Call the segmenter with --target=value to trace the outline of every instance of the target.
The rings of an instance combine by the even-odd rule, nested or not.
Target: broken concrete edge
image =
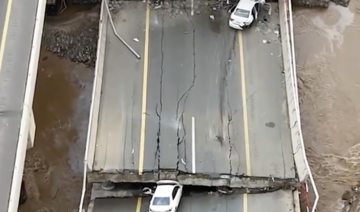
[[[149,4],[151,9],[155,10],[162,9],[177,9],[188,10],[189,14],[193,9],[196,15],[197,13],[198,15],[197,10],[205,8],[209,8],[210,10],[216,12],[214,11],[220,10],[227,9],[238,2],[236,1],[230,1],[230,3],[226,5],[226,0],[224,1],[220,0],[220,1],[215,0],[205,1],[194,1],[193,4],[189,1],[183,1],[179,0],[171,1],[170,0],[166,1],[161,0],[163,1],[150,0]],[[161,2],[160,4],[157,2]]]
[[[196,174],[187,173],[179,171],[163,171],[146,172],[139,175],[137,171],[124,170],[110,173],[96,172],[88,173],[88,178],[87,176],[88,183],[102,183],[108,181],[116,183],[155,183],[160,180],[174,180],[184,185],[209,186],[217,187],[224,186],[235,188],[260,188],[277,187],[279,186],[283,188],[286,187],[290,189],[294,188],[298,188],[300,184],[296,178],[281,178],[271,177],[238,175],[222,174],[212,173],[214,174],[206,174],[202,173]]]
[[[151,197],[151,194],[147,194],[143,192],[143,189],[124,189],[104,190],[102,187],[101,183],[94,183],[93,186],[91,194],[91,200],[103,198],[123,198],[146,197]],[[212,191],[206,192],[207,195],[211,195],[226,196],[236,194],[258,194],[275,192],[279,190],[295,190],[297,189],[292,189],[284,188],[280,186],[273,186],[275,187],[259,188],[234,188],[231,193],[227,194],[220,193],[219,191],[217,192]],[[185,194],[188,196],[204,195],[204,192],[199,192],[201,193],[194,191],[196,192]]]

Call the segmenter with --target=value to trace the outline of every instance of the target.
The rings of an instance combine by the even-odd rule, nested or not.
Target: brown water
[[[61,60],[52,54],[42,50],[41,52],[38,76],[35,93],[34,106],[34,110],[37,127],[35,144],[34,148],[29,150],[27,154],[25,171],[24,176],[28,193],[28,200],[25,204],[21,206],[19,211],[23,212],[48,211],[66,211],[77,208],[79,203],[82,185],[83,161],[86,138],[87,125],[92,86],[91,82],[93,75],[92,71],[81,65],[74,64],[65,60]]]
[[[28,199],[26,203],[19,208],[19,212],[65,212],[77,209],[79,205],[82,186],[83,168],[83,160],[84,156],[92,87],[93,71],[83,65],[74,63],[60,58],[42,48],[40,56],[39,68],[34,100],[34,111],[36,122],[36,135],[34,148],[30,149],[27,154],[24,176],[28,193]],[[61,16],[59,23],[68,23],[71,16],[78,12],[82,8],[70,8],[65,15]],[[76,15],[76,21],[80,17]],[[49,20],[55,23],[57,20]]]
[[[299,85],[299,91],[301,106],[303,132],[309,160],[320,195],[320,200],[317,212],[340,211],[342,206],[341,195],[360,179],[360,98],[360,25],[360,1],[352,0],[349,8],[332,5],[326,10],[313,10],[296,8],[294,13],[295,39],[297,58]]]

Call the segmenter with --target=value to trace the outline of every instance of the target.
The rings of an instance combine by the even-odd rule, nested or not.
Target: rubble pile
[[[58,55],[59,57],[69,59],[74,62],[83,63],[94,68],[96,60],[97,43],[98,37],[98,22],[89,22],[89,23],[77,27],[71,30],[63,30],[59,27],[60,28],[52,27],[44,27],[42,42],[43,46],[48,50]]]
[[[328,7],[330,2],[334,2],[335,4],[340,5],[344,7],[348,7],[350,0],[292,0],[293,5],[299,6],[310,7],[321,7],[326,8]]]
[[[340,5],[344,7],[348,7],[350,0],[292,0],[293,4],[298,6],[313,7],[322,7],[326,8],[330,5],[329,4],[330,1],[336,3],[334,4]],[[71,3],[78,4],[95,4],[101,2],[101,0],[71,0]],[[109,3],[110,8],[115,7],[123,1],[121,0],[115,0],[111,1],[110,0],[110,5]],[[150,0],[151,3],[154,4],[158,5],[162,3],[164,1],[162,0]],[[114,3],[112,6],[111,4],[112,1]],[[273,0],[269,0],[271,1]]]
[[[75,4],[87,5],[92,4],[96,4],[101,2],[101,0],[70,0],[70,3]]]
[[[345,7],[349,7],[348,6],[350,2],[350,0],[330,0],[333,2],[338,5]]]
[[[292,0],[293,5],[299,6],[310,7],[322,7],[327,8],[329,6],[330,0]]]
[[[109,9],[111,13],[115,14],[120,11],[121,7],[123,3],[123,0],[110,0],[109,3]]]

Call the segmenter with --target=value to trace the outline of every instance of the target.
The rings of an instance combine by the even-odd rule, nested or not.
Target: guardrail
[[[37,75],[40,50],[43,29],[44,19],[45,12],[46,0],[39,0],[38,3],[35,21],[34,33],[32,43],[30,57],[27,80],[26,83],[26,89],[24,99],[23,108],[19,133],[18,141],[18,145],[16,153],[16,158],[14,167],[13,176],[9,201],[8,212],[18,211],[20,191],[22,179],[23,177],[24,163],[26,155],[26,151],[29,147],[31,148],[33,144],[35,133],[35,123],[32,109],[34,96],[35,87]],[[29,138],[31,141],[29,142]]]
[[[315,212],[319,197],[306,156],[305,147],[302,134],[301,127],[300,111],[298,93],[297,80],[295,56],[294,39],[292,13],[292,6],[290,0],[279,0],[279,7],[281,31],[282,47],[285,77],[287,99],[289,118],[289,125],[290,125],[294,159],[298,177],[302,185],[300,192],[300,201],[304,210],[307,211]]]

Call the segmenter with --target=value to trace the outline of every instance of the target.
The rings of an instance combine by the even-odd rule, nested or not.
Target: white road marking
[[[194,0],[191,0],[191,16],[195,15],[194,14]]]
[[[5,49],[6,40],[9,26],[10,16],[11,12],[12,4],[13,1],[11,0],[9,0],[7,4],[7,7],[5,13],[5,17],[2,34],[0,48],[0,73],[2,69],[3,58]]]
[[[192,117],[192,172],[195,173],[196,173],[196,158],[195,143],[195,117]]]

